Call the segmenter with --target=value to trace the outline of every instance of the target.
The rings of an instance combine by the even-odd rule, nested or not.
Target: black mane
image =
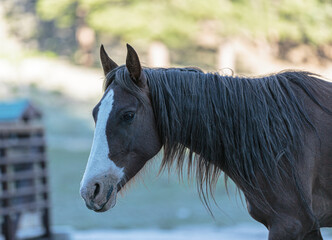
[[[295,167],[301,153],[297,151],[303,144],[303,130],[307,127],[314,128],[301,101],[295,92],[300,89],[310,97],[314,102],[322,107],[313,94],[319,76],[306,72],[289,71],[257,78],[252,78],[224,76],[214,73],[204,73],[195,69],[180,68],[164,69],[153,69],[145,68],[144,73],[148,82],[154,111],[159,132],[164,148],[162,167],[171,167],[175,161],[181,175],[185,166],[188,173],[196,175],[199,191],[206,204],[209,196],[213,195],[213,191],[221,171],[225,171],[225,178],[230,177],[234,180],[246,196],[263,192],[256,176],[264,178],[266,183],[277,192],[281,189],[275,188],[286,175],[297,186],[301,198],[306,203]],[[141,94],[140,90],[131,80],[126,68],[122,66],[112,71],[107,77],[105,84],[105,90],[113,80],[138,98]],[[265,209],[263,193],[253,199],[259,199],[261,207]]]

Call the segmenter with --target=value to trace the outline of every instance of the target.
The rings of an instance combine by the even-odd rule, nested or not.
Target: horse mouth
[[[106,207],[105,206],[107,202],[99,209],[93,211],[100,213],[103,212],[105,212],[110,209]]]

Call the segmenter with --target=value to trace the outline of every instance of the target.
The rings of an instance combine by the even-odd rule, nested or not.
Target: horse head
[[[81,182],[80,193],[88,208],[98,212],[106,211],[114,206],[116,202],[116,195],[125,184],[130,180],[143,168],[147,161],[157,154],[161,148],[161,143],[156,126],[154,114],[151,103],[147,81],[142,68],[137,54],[131,46],[127,44],[127,53],[126,64],[123,66],[118,66],[107,54],[103,46],[100,49],[100,57],[107,83],[105,91],[103,96],[92,112],[93,118],[95,122],[95,129],[92,146],[90,154],[83,178]],[[136,95],[127,90],[125,86],[135,90]]]

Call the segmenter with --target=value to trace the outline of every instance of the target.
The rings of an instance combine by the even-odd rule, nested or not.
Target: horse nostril
[[[95,187],[93,198],[97,198],[95,197],[99,194],[100,190],[100,185],[97,183],[96,182]]]

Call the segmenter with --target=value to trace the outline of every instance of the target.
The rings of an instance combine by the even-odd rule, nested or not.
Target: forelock
[[[130,77],[130,75],[128,71],[127,70],[125,65],[122,65],[113,70],[106,75],[104,83],[104,91],[106,91],[111,84],[113,82],[118,85],[125,91],[137,98],[143,105],[147,104],[146,100],[144,97],[144,93],[141,88],[136,85]]]

